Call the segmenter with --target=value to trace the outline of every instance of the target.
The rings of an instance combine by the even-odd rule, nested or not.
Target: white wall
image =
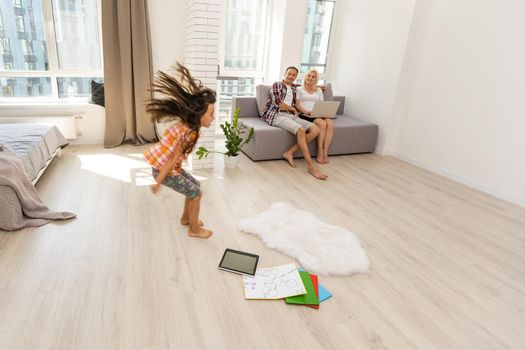
[[[86,103],[74,104],[75,103],[68,104],[48,103],[36,106],[4,105],[0,106],[0,118],[16,116],[20,117],[37,116],[58,116],[81,115],[82,119],[76,119],[76,128],[82,134],[70,143],[74,144],[103,144],[105,121],[105,109],[100,106]]]
[[[346,96],[345,113],[347,114],[379,125],[379,135],[377,150],[381,153],[385,142],[387,130],[394,102],[412,17],[415,0],[343,0],[336,3],[336,13],[334,29],[334,37],[330,73],[334,94]]]
[[[418,0],[416,6],[404,65],[386,151],[405,159],[521,205],[525,206],[525,105],[523,101],[525,94],[525,20],[525,2],[518,0],[508,0],[503,2],[471,0]]]
[[[184,64],[184,57],[186,22],[186,6],[187,2],[182,0],[153,0],[148,1],[149,21],[151,37],[152,62],[154,73],[158,70],[169,70],[177,61]]]

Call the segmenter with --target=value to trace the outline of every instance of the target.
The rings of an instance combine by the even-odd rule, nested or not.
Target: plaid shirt
[[[272,126],[274,118],[279,112],[279,106],[283,101],[286,95],[288,86],[281,81],[274,83],[270,92],[269,97],[266,104],[266,108],[263,114],[260,118],[265,121]],[[296,85],[292,84],[290,87],[292,91],[293,98],[292,99],[292,107],[294,107],[296,103]]]
[[[156,144],[144,152],[144,157],[148,164],[160,171],[163,167],[173,155],[178,148],[187,143],[192,142],[197,138],[197,132],[193,131],[184,122],[180,122],[165,130],[162,138],[159,143]],[[183,154],[176,161],[174,166],[167,175],[170,176],[181,174],[182,162],[187,158],[188,154]]]

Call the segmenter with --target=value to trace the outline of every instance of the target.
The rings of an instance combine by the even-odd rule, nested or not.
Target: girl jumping
[[[147,102],[146,108],[147,112],[151,113],[153,122],[161,122],[179,120],[176,124],[165,130],[162,138],[159,143],[144,152],[145,159],[152,167],[152,174],[157,183],[151,185],[151,192],[156,193],[162,184],[186,196],[182,215],[180,221],[184,225],[189,225],[188,235],[192,237],[209,238],[213,232],[202,227],[203,223],[199,219],[200,204],[201,196],[200,183],[182,168],[182,163],[192,151],[199,137],[200,126],[209,127],[214,119],[214,105],[216,101],[216,95],[214,91],[201,85],[200,81],[192,77],[188,69],[177,63],[176,70],[180,75],[179,79],[159,70],[151,89],[155,93],[160,93],[163,97],[153,98]]]

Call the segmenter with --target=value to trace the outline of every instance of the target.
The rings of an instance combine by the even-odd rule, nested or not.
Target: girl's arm
[[[156,193],[160,187],[160,186],[170,171],[174,166],[177,160],[182,156],[182,152],[181,147],[177,147],[175,151],[169,159],[163,166],[160,170],[160,171],[156,179],[156,184],[151,185],[151,192]]]

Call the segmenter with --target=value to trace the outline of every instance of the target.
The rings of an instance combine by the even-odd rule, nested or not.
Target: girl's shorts
[[[192,199],[200,195],[200,183],[196,179],[183,169],[181,169],[181,175],[166,176],[162,184],[172,189],[177,192],[182,194],[191,199]],[[160,171],[152,167],[152,174],[154,179],[156,179]]]

